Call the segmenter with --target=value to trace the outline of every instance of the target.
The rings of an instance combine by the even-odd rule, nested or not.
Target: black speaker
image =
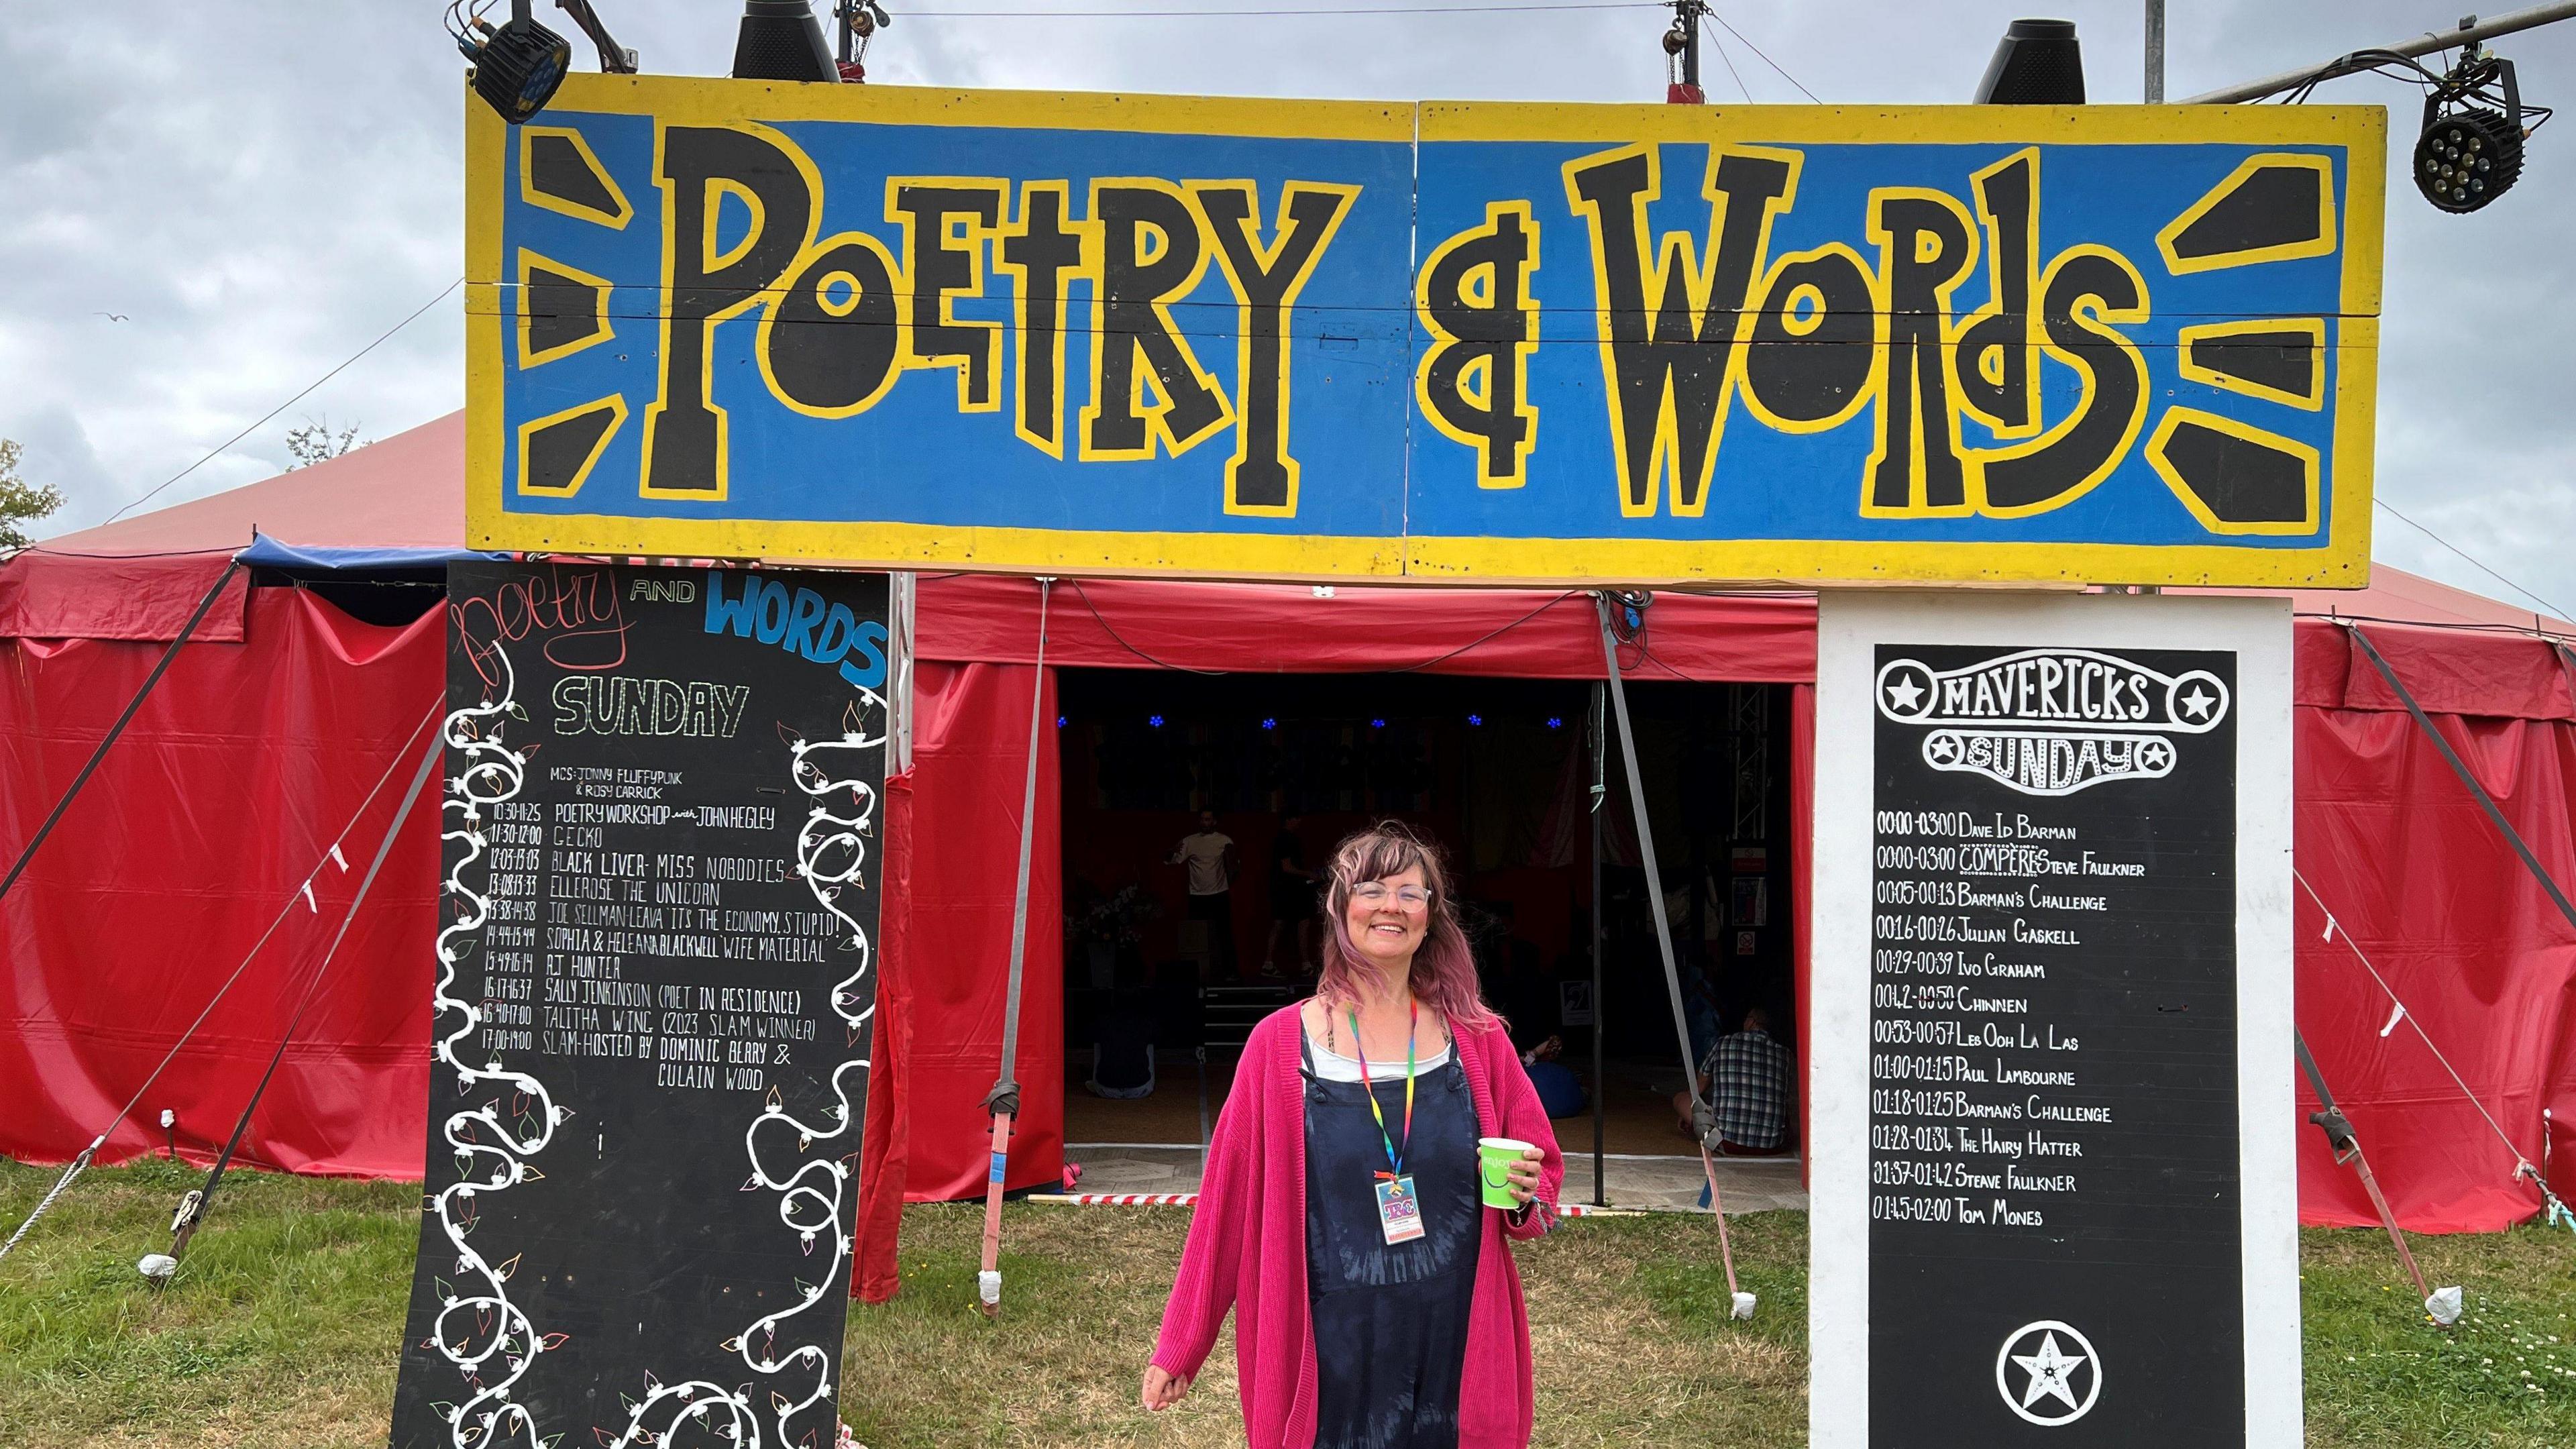
[[[731,71],[734,78],[839,82],[839,72],[820,25],[807,0],[746,0]]]
[[[2086,99],[2081,55],[2074,22],[2054,19],[2021,19],[2012,21],[1992,57],[1974,97],[1976,103],[2015,104],[2081,105]]]

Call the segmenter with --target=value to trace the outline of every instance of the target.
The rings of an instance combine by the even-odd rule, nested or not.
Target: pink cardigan
[[[1300,1020],[1296,1006],[1276,1011],[1253,1029],[1209,1147],[1206,1175],[1152,1362],[1174,1376],[1195,1377],[1210,1352],[1229,1307],[1235,1309],[1237,1363],[1247,1440],[1254,1449],[1312,1449],[1316,1432],[1318,1373],[1307,1281],[1304,1093],[1299,1073]],[[1530,1339],[1517,1265],[1504,1240],[1537,1238],[1550,1228],[1564,1168],[1548,1117],[1500,1026],[1479,1033],[1458,1033],[1456,1043],[1482,1136],[1513,1136],[1544,1149],[1538,1208],[1517,1226],[1500,1210],[1485,1209],[1465,1354],[1460,1401],[1460,1449],[1523,1449],[1531,1440],[1534,1411]]]

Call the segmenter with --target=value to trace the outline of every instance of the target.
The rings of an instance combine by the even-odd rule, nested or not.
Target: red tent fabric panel
[[[2565,1123],[2576,1110],[2576,935],[2415,722],[2403,713],[2298,709],[2297,863],[2326,910],[2300,892],[2297,915],[2297,1020],[2323,1073],[2351,1120],[2402,1226],[2417,1231],[2494,1231],[2532,1215],[2539,1195],[2513,1178],[2517,1157],[2543,1162],[2544,1107]],[[2576,779],[2576,724],[2438,716],[2436,721],[2561,887],[2576,889],[2576,844],[2567,803]],[[2362,1224],[2376,1219],[2355,1174],[2334,1164],[2322,1134],[2303,1126],[2299,1138],[2301,1219],[2312,1224]],[[2509,1150],[2407,1022],[2392,1022],[2393,1001],[2354,955],[2356,943],[2513,1142]],[[2576,1162],[2558,1163],[2554,1189],[2576,1191]],[[2301,1114],[2316,1110],[2312,1094],[2300,1084]],[[2325,910],[2340,928],[2328,941]]]
[[[877,946],[877,994],[871,1047],[851,1291],[854,1296],[875,1304],[890,1300],[900,1287],[898,1255],[901,1210],[908,1176],[909,1136],[908,1084],[904,1080],[914,1016],[904,996],[911,957],[907,910],[913,890],[910,843],[915,805],[911,773],[899,773],[887,779],[881,913]]]
[[[2576,697],[2567,668],[2554,646],[2534,637],[2476,629],[2419,627],[2369,622],[2359,626],[2427,712],[2506,718],[2576,721]],[[2352,629],[2320,619],[2302,619],[2297,626],[2295,692],[2299,705],[2357,710],[2403,710],[2405,706],[2352,637]]]
[[[904,829],[907,888],[896,997],[910,1026],[902,1039],[901,1109],[907,1116],[906,1200],[941,1201],[983,1194],[989,1171],[990,1120],[982,1104],[999,1067],[1032,689],[1040,671],[1026,665],[924,663],[916,667],[912,783]],[[1022,1086],[1022,1129],[1014,1141],[1007,1187],[1015,1189],[1060,1181],[1062,1173],[1063,1044],[1060,790],[1055,730],[1042,730],[1017,1076]],[[1056,693],[1049,670],[1042,707],[1051,713]]]
[[[176,637],[230,562],[230,551],[146,557],[72,557],[40,548],[22,553],[0,569],[0,638],[79,639],[166,641]],[[250,579],[247,570],[235,573],[190,637],[192,642],[239,643],[244,639]]]
[[[160,1110],[175,1109],[181,1154],[209,1161],[232,1127],[377,847],[434,724],[445,660],[439,613],[400,629],[366,625],[301,592],[276,589],[251,596],[248,642],[187,647],[0,909],[0,1153],[37,1161],[65,1161],[107,1126],[288,901],[284,923],[100,1155],[111,1163],[161,1148]],[[437,887],[438,801],[432,790],[418,802],[245,1138],[243,1161],[295,1171],[417,1178],[424,1148],[429,966]],[[0,716],[0,845],[12,860],[164,650],[158,643],[0,643],[8,667]],[[341,831],[345,871],[324,855]],[[299,898],[311,872],[315,909]]]
[[[1344,586],[1332,588],[1114,580],[1066,580],[1057,587],[1049,619],[1048,659],[1066,667],[1171,668],[1235,672],[1324,673],[1417,670],[1433,673],[1591,680],[1603,677],[1601,647],[1592,596],[1581,592]],[[1816,613],[1812,595],[1717,596],[1661,592],[1651,605],[1646,652],[1634,677],[1749,682],[1811,682],[1814,676]],[[918,601],[917,649],[924,659],[1029,663],[1035,660],[1038,590],[1030,580],[978,575],[924,576]]]

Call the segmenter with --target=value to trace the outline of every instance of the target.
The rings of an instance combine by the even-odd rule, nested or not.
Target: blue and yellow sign
[[[1285,102],[573,76],[538,121],[515,130],[469,105],[470,536],[494,548],[1085,572],[1504,581],[2095,582],[2359,586],[2366,581],[2385,120],[2378,107],[1703,107]]]

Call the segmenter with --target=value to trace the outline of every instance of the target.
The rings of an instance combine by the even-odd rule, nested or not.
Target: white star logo
[[[1926,756],[1931,763],[1940,764],[1955,762],[1961,754],[1961,742],[1957,736],[1945,732],[1933,736],[1926,742]]]
[[[1996,1358],[1996,1387],[2006,1406],[2022,1420],[2045,1427],[2056,1427],[2079,1420],[2093,1407],[2101,1389],[2102,1373],[2096,1352],[2085,1336],[2062,1321],[2046,1320],[2026,1325],[2008,1337]],[[2014,1349],[2029,1342],[2036,1334],[2038,1343],[2032,1352],[2014,1353]],[[2016,1370],[2025,1377],[2018,1392],[2011,1386],[2010,1375]],[[2061,1334],[2079,1351],[2070,1353]],[[2075,1386],[2080,1378],[2085,1386],[2080,1396]]]
[[[2138,746],[2137,761],[2142,768],[2153,771],[2162,771],[2170,765],[2172,757],[2172,747],[2168,742],[2158,739],[2148,739]]]
[[[1888,687],[1887,692],[1893,708],[1900,712],[1913,713],[1926,691],[1911,674],[1899,676],[1896,682]]]
[[[2196,719],[2209,719],[2212,706],[2217,702],[2215,695],[2208,694],[2199,683],[2195,682],[2191,693],[2181,697],[2180,701],[2184,714]]]

